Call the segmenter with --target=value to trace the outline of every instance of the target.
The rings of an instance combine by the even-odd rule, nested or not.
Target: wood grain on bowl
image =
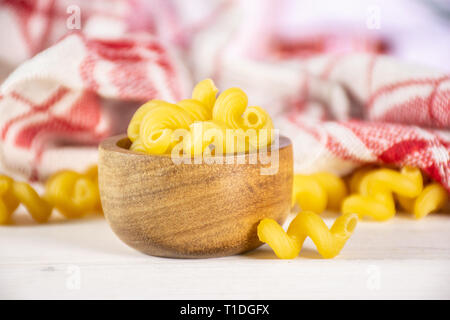
[[[125,135],[105,139],[101,144],[99,150],[99,184],[102,204],[106,217],[114,232],[128,245],[144,253],[157,256],[183,258],[200,258],[224,256],[241,253],[255,248],[261,245],[257,237],[256,228],[259,221],[264,217],[273,218],[282,225],[290,209],[291,202],[293,167],[291,140],[281,136],[278,149],[269,151],[269,155],[277,151],[279,155],[278,169],[273,175],[262,175],[260,169],[271,165],[249,163],[249,154],[229,155],[225,157],[245,157],[245,163],[204,164],[175,164],[169,155],[151,155],[129,151],[130,142]]]

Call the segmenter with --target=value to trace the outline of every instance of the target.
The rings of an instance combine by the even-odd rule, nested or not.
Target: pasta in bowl
[[[157,256],[181,258],[201,258],[231,255],[251,250],[262,244],[257,237],[257,224],[266,217],[283,224],[291,207],[292,181],[293,172],[292,147],[289,139],[272,134],[272,121],[262,108],[246,106],[247,102],[239,90],[231,90],[232,96],[225,91],[216,99],[217,90],[210,79],[197,84],[192,98],[173,104],[154,100],[142,106],[135,114],[130,123],[127,134],[110,138],[101,143],[99,149],[99,185],[102,204],[105,216],[115,233],[128,245],[144,253]],[[243,112],[238,116],[228,108]],[[229,128],[233,133],[227,135]]]

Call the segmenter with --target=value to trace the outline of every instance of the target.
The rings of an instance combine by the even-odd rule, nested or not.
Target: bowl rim
[[[115,135],[107,138],[101,141],[99,145],[99,149],[107,150],[108,151],[128,154],[136,156],[149,157],[156,158],[171,158],[171,154],[151,154],[135,151],[133,151],[118,145],[121,141],[128,140],[131,145],[131,142],[126,133],[122,133],[124,134]],[[284,135],[280,135],[279,138],[280,141],[277,149],[275,149],[275,145],[271,145],[271,148],[267,150],[269,154],[274,150],[280,150],[292,146],[292,142],[291,139]],[[246,156],[255,154],[258,155],[259,153],[259,149],[254,152],[250,152],[230,154],[224,154],[223,156],[224,158],[240,156]],[[191,156],[190,159],[195,158]]]

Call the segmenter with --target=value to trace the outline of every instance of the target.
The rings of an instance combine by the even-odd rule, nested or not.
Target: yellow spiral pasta
[[[212,116],[214,120],[220,121],[225,123],[233,129],[241,129],[245,131],[250,130],[255,130],[257,140],[251,139],[247,142],[255,149],[258,149],[270,144],[273,138],[273,124],[271,118],[265,110],[256,106],[247,107],[248,101],[247,95],[240,88],[230,88],[221,93],[217,99],[213,109]]]
[[[293,181],[293,204],[297,203],[302,211],[312,211],[319,214],[323,212],[326,209],[328,198],[326,191],[313,177],[307,175],[295,174]]]
[[[256,150],[270,145],[273,139],[273,122],[265,110],[256,106],[247,106],[248,100],[246,95],[240,88],[231,88],[223,91],[216,100],[218,90],[209,78],[198,83],[192,92],[192,99],[186,99],[174,104],[159,100],[152,100],[140,107],[133,116],[127,130],[128,137],[132,143],[130,147],[131,151],[142,152],[152,154],[167,154],[171,152],[179,153],[181,151],[186,155],[196,156],[200,155],[214,147],[213,154],[230,153],[239,153]]]
[[[97,189],[97,193],[96,191],[95,193],[97,197],[96,201],[95,210],[96,211],[103,214],[103,211],[100,198],[100,194],[98,184],[98,167],[97,165],[93,165],[89,167],[88,168],[83,174],[89,179],[93,182]]]
[[[52,210],[51,205],[44,199],[40,197],[37,193],[28,183],[15,181],[9,177],[1,175],[0,178],[0,224],[8,223],[11,216],[20,204],[23,204],[35,221],[41,223],[46,222],[50,217]]]
[[[200,102],[204,105],[205,105],[211,112],[213,108],[216,100],[216,96],[218,92],[218,90],[211,79],[206,79],[201,81],[197,84],[193,90],[192,95],[192,99],[196,100]]]
[[[358,179],[358,183],[352,187],[358,189],[358,194],[354,194],[346,198],[342,204],[342,213],[357,213],[361,217],[369,216],[375,220],[382,221],[390,219],[395,215],[396,211],[393,193],[406,197],[416,197],[421,193],[423,186],[422,176],[420,170],[415,168],[403,167],[400,172],[390,169],[379,169],[363,173]]]
[[[56,173],[47,180],[45,187],[45,199],[61,212],[66,218],[77,218],[91,212],[98,211],[100,204],[100,199],[99,195],[98,184],[93,176],[78,173],[74,171],[67,170]]]
[[[320,214],[326,209],[333,210],[339,210],[340,207],[343,200],[347,195],[347,188],[344,181],[337,176],[326,172],[320,172],[310,175],[295,174],[294,178],[293,187],[293,204],[296,203],[300,206],[301,210],[310,211]]]
[[[243,120],[242,116],[247,108],[248,100],[247,96],[244,91],[239,88],[229,88],[221,93],[217,99],[214,106],[212,113],[213,120],[220,121],[225,123],[232,128],[235,129],[243,128]]]
[[[193,99],[186,99],[178,102],[177,105],[190,114],[194,122],[195,121],[206,121],[210,119],[211,119],[212,115],[211,114],[211,110],[205,105],[201,102],[197,100]]]
[[[267,243],[273,250],[276,255],[281,259],[292,259],[298,256],[301,250],[306,237],[310,237],[316,246],[319,253],[324,259],[332,258],[339,254],[346,242],[353,233],[357,223],[358,217],[356,214],[344,214],[336,219],[330,230],[321,218],[313,212],[307,211],[303,211],[298,214],[290,224],[287,233],[274,219],[263,219],[259,224],[257,228],[257,233],[260,241]]]
[[[0,175],[0,224],[6,224],[9,220],[9,219],[12,214],[20,204],[18,200],[14,195],[12,191],[12,187],[14,182],[9,176]]]
[[[97,184],[98,184],[98,166],[96,165],[91,165],[93,166],[88,167],[83,174]]]
[[[413,213],[415,218],[419,219],[423,218],[429,214],[429,213],[434,212],[444,207],[448,200],[448,196],[447,192],[440,184],[436,183],[430,183],[424,188],[417,198],[410,198],[403,196],[398,196],[397,198],[401,206],[408,212]]]
[[[69,170],[58,172],[51,176],[46,183],[44,196],[40,197],[38,194],[28,183],[15,181],[8,176],[0,175],[0,224],[8,223],[11,216],[21,203],[36,222],[42,223],[47,221],[50,217],[54,206],[58,209],[62,214],[68,218],[80,217],[86,213],[93,212],[102,212],[100,198],[98,188],[98,173],[97,166],[92,166],[83,173],[79,173]]]
[[[361,182],[361,181],[367,173],[374,170],[374,167],[369,166],[365,166],[356,170],[351,176],[349,180],[349,187],[350,193],[358,193],[359,191],[359,186]]]
[[[174,145],[180,141],[174,140],[173,133],[175,129],[189,129],[189,125],[193,122],[193,119],[188,112],[176,105],[169,105],[157,106],[149,110],[144,117],[140,125],[140,130],[139,137],[146,151],[152,154],[163,154],[169,152]]]
[[[4,175],[0,175],[0,224],[3,224],[7,223],[12,213],[16,210],[20,203],[14,195],[12,191],[14,189],[12,188],[14,181],[9,177]]]
[[[203,154],[206,148],[214,144],[215,154],[217,155],[226,153],[225,144],[226,131],[228,128],[225,124],[219,121],[210,120],[208,121],[196,122],[190,125],[190,134],[183,139],[183,149],[186,152],[196,156]]]
[[[142,143],[141,139],[139,138],[138,138],[131,144],[130,149],[131,151],[140,152],[146,153],[147,151]]]
[[[232,129],[228,127],[225,132],[224,145],[224,150],[228,153],[244,153],[250,151],[254,151],[258,150],[258,136],[260,133],[259,131],[252,129],[245,130],[243,129]]]
[[[140,107],[134,114],[128,126],[127,133],[129,139],[133,142],[138,139],[140,131],[140,126],[143,119],[148,112],[149,111],[155,107],[158,106],[172,105],[164,101],[160,100],[151,100]]]
[[[262,148],[268,145],[272,142],[273,138],[273,130],[274,126],[271,118],[265,110],[260,107],[256,106],[249,106],[246,110],[242,116],[243,118],[243,129],[247,131],[255,130],[257,134],[257,141],[250,139],[249,142],[250,146],[254,149]]]
[[[41,198],[33,188],[28,184],[24,182],[14,182],[13,187],[13,193],[20,203],[24,205],[34,220],[40,223],[45,222],[48,220],[52,212],[52,207],[45,199]]]
[[[331,173],[325,172],[319,172],[311,175],[320,185],[321,187],[325,189],[327,196],[327,209],[336,211],[340,210],[342,202],[347,195],[348,194],[347,187],[343,179]]]

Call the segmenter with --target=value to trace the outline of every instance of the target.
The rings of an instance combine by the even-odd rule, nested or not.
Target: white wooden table
[[[406,215],[400,215],[387,223],[360,222],[354,234],[338,257],[331,260],[324,260],[319,257],[312,242],[308,239],[298,259],[287,261],[278,260],[267,245],[244,255],[216,259],[194,260],[163,259],[144,255],[129,248],[114,235],[103,218],[96,217],[75,221],[63,221],[57,220],[45,225],[36,225],[19,216],[21,226],[0,226],[0,298],[7,299],[23,298],[58,299],[124,298],[139,299],[245,299],[376,298],[450,298],[450,215],[434,214],[421,221],[412,220]],[[334,215],[325,215],[328,225],[333,221]]]

